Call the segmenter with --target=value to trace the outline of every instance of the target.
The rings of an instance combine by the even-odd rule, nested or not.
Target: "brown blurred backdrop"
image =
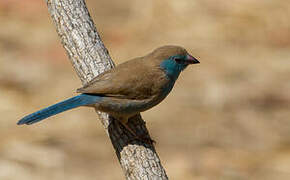
[[[242,179],[285,180],[290,178],[290,15],[290,3],[285,0],[237,0],[229,1],[207,0],[145,0],[102,0],[96,1],[88,0],[87,3],[99,31],[114,61],[118,64],[134,57],[143,55],[160,45],[169,44],[177,44],[186,47],[188,51],[200,60],[201,64],[190,67],[182,74],[173,91],[165,101],[153,109],[143,114],[153,138],[157,141],[156,148],[171,179],[197,179],[201,180],[214,179],[231,180]],[[23,116],[76,94],[75,89],[82,86],[67,58],[47,12],[45,1],[33,0],[18,1],[14,0],[0,0],[0,114],[1,118],[0,129],[0,180],[7,180],[62,180],[123,179],[123,175],[112,147],[93,109],[81,108],[60,114],[32,126],[17,126],[16,122]]]

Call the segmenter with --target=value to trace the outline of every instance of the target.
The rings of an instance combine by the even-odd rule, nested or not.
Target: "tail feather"
[[[17,124],[19,125],[26,124],[28,125],[33,124],[49,117],[68,110],[81,106],[87,105],[91,105],[97,103],[102,97],[94,95],[85,94],[81,94],[77,96],[76,96],[53,105],[38,111],[26,116],[20,120]]]

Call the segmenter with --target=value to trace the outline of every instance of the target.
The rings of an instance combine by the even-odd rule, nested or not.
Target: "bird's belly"
[[[134,115],[140,112],[145,111],[149,109],[154,106],[154,102],[153,102],[149,100],[136,100],[120,99],[108,97],[104,97],[102,103],[98,104],[97,105],[98,110],[109,113],[109,114],[119,116],[129,116]]]
[[[122,116],[129,117],[139,113],[147,110],[160,103],[170,92],[171,91],[175,81],[171,81],[173,82],[168,83],[161,91],[151,98],[142,100],[123,99],[112,97],[103,97],[102,102],[96,104],[97,109],[101,111],[106,112],[114,116]]]
[[[129,117],[139,113],[147,110],[158,104],[165,98],[168,93],[167,94],[163,94],[152,99],[148,100],[136,100],[120,99],[108,97],[104,97],[101,103],[97,104],[97,109],[101,111],[106,112],[114,116],[125,116]]]

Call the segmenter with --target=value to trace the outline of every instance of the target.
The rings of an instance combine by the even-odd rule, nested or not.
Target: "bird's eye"
[[[175,61],[180,64],[183,63],[184,60],[180,58],[174,58]]]

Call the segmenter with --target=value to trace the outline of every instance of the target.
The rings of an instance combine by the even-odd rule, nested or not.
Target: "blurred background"
[[[105,44],[117,65],[133,57],[141,56],[164,44],[177,44],[186,47],[188,51],[200,60],[201,64],[190,67],[183,73],[169,97],[158,106],[142,114],[153,138],[157,141],[156,147],[168,175],[172,179],[194,179],[203,180],[212,179],[233,180],[248,179],[279,180],[290,179],[290,20],[290,2],[283,0],[235,0],[229,1],[207,0],[145,0],[101,0],[97,1],[87,0],[88,7]],[[61,44],[47,11],[45,1],[33,0],[18,1],[14,0],[0,0],[0,114],[1,118],[0,129],[0,180],[40,180],[61,179],[79,180],[106,179],[104,180],[123,179],[123,174],[110,142],[93,109],[87,108],[80,108],[64,113],[32,126],[17,126],[16,122],[23,116],[76,94],[74,89],[79,88],[81,84],[70,63]]]

